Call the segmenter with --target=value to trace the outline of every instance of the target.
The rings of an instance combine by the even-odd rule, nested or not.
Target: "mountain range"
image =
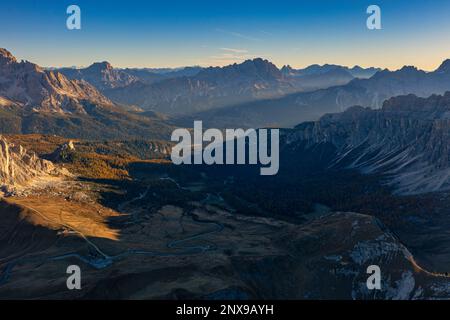
[[[98,104],[110,106],[114,103],[99,93],[97,89],[86,81],[70,80],[63,76],[61,73],[45,70],[37,65],[27,61],[18,62],[14,56],[8,51],[4,49],[0,49],[0,106],[13,105],[35,110],[62,113],[68,112],[75,113],[86,113],[83,107],[83,103],[87,101]]]
[[[0,49],[0,121],[2,133],[36,133],[55,134],[70,137],[99,138],[117,138],[132,137],[167,138],[172,130],[170,125],[166,124],[159,116],[149,113],[143,115],[131,112],[130,108],[116,104],[102,94],[91,84],[84,80],[71,80],[58,71],[46,70],[35,64],[27,61],[18,62],[10,52],[4,49]],[[112,73],[108,80],[129,81],[121,74]]]
[[[348,73],[355,78],[369,78],[382,69],[371,67],[367,68],[363,68],[359,66],[355,66],[351,68],[344,66],[337,65],[331,64],[327,64],[321,65],[315,64],[307,67],[303,69],[294,69],[288,65],[283,66],[281,70],[283,74],[296,77],[302,77],[306,76],[322,74],[327,73],[331,71],[338,70],[344,71]]]
[[[325,115],[315,122],[306,122],[297,126],[284,137],[287,148],[292,149],[301,148],[305,152],[320,145],[327,145],[331,151],[328,156],[326,166],[330,169],[352,169],[357,170],[364,174],[382,174],[384,183],[393,188],[394,192],[403,195],[420,194],[431,192],[446,191],[450,189],[450,143],[447,137],[450,135],[450,91],[442,95],[433,95],[427,98],[418,97],[414,95],[398,96],[385,101],[382,108],[378,110],[360,107],[353,107],[341,113]]]
[[[216,108],[243,101],[248,101],[295,91],[295,86],[290,82],[286,80],[276,66],[263,59],[248,60],[240,65],[236,64],[222,68],[218,67],[204,69],[194,76],[169,79],[149,85],[139,83],[106,92],[107,96],[120,103],[136,105],[144,109],[156,111],[171,115],[178,114],[186,114],[207,109]]]
[[[365,69],[358,66],[352,68],[335,65],[313,65],[303,69],[294,69],[287,65],[280,69],[269,61],[259,58],[223,67],[166,69],[118,69],[106,61],[95,63],[85,69],[67,68],[47,70],[27,61],[18,62],[12,54],[4,49],[0,49],[0,120],[4,133],[46,133],[88,138],[104,137],[109,138],[139,137],[154,138],[168,137],[172,124],[190,127],[194,120],[203,120],[205,127],[231,128],[240,127],[292,127],[304,121],[318,120],[323,114],[340,112],[356,105],[379,109],[387,99],[401,95],[414,94],[421,98],[450,91],[450,60],[444,61],[438,69],[429,73],[410,66],[393,71],[370,68]],[[166,116],[170,116],[170,124]]]
[[[327,65],[321,66],[312,66],[303,70],[295,70],[286,66],[280,70],[273,64],[267,60],[258,58],[240,63],[222,67],[201,68],[197,67],[188,67],[177,70],[131,69],[113,69],[109,63],[96,63],[85,69],[73,69],[67,68],[58,70],[71,79],[82,79],[94,85],[110,99],[122,104],[134,105],[146,110],[151,110],[170,115],[184,115],[199,111],[213,109],[249,101],[282,96],[289,93],[314,90],[347,83],[356,77],[353,74],[371,74],[377,70],[373,68],[365,69],[359,67],[351,68]]]
[[[85,80],[93,85],[102,92],[109,89],[125,87],[133,83],[140,82],[144,84],[149,84],[167,79],[186,76],[194,76],[203,69],[200,67],[186,67],[174,69],[167,68],[165,69],[138,68],[124,68],[126,69],[115,68],[107,61],[94,63],[86,68],[57,68],[52,70],[62,73],[68,78],[74,80]]]
[[[400,95],[414,94],[420,97],[425,97],[435,94],[443,94],[450,89],[450,60],[445,60],[436,71],[426,72],[410,66],[406,66],[397,71],[381,70],[368,79],[353,79],[347,84],[312,91],[289,94],[282,97],[250,102],[195,114],[188,119],[180,119],[180,123],[186,124],[195,119],[201,119],[208,127],[262,127],[266,126],[285,127],[291,127],[304,121],[316,120],[326,113],[333,113],[343,111],[350,107],[357,105],[378,109],[382,107],[385,100]]]
[[[64,75],[68,78],[74,80],[82,80],[86,81],[90,83],[100,90],[124,86],[128,85],[139,80],[136,76],[134,76],[127,72],[113,68],[109,62],[104,61],[104,62],[95,63],[88,67],[83,69],[65,68],[58,69],[56,70]]]

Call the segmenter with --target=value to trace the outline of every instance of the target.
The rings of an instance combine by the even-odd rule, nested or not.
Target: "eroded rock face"
[[[59,169],[54,166],[52,162],[39,158],[36,154],[29,152],[21,146],[10,143],[0,135],[0,189],[8,193],[19,187],[25,187],[37,177],[48,175],[56,175],[61,173]]]
[[[295,149],[301,142],[309,148],[321,144],[330,144],[336,149],[335,157],[329,159],[329,166],[356,169],[366,174],[385,174],[387,183],[393,186],[396,192],[400,194],[416,194],[439,191],[445,191],[450,189],[450,144],[448,138],[450,134],[450,91],[442,95],[434,95],[427,98],[421,98],[413,95],[401,96],[386,101],[382,109],[376,110],[359,107],[353,107],[342,113],[331,114],[323,116],[319,121],[300,124],[294,130],[286,135],[286,144]]]
[[[85,101],[101,104],[110,105],[113,103],[105,97],[95,88],[90,84],[85,81],[79,80],[70,80],[60,73],[46,70],[35,64],[27,61],[18,62],[14,56],[8,51],[0,48],[0,106],[7,105],[16,105],[26,107],[33,110],[62,113],[75,113],[82,114],[86,113],[84,106]]]

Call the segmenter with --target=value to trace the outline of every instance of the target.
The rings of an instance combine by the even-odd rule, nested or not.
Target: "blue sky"
[[[393,69],[406,65],[414,65],[427,70],[435,69],[443,59],[450,58],[450,1],[446,0],[393,0],[373,1],[359,0],[263,1],[185,1],[137,1],[73,0],[41,1],[21,0],[0,3],[0,47],[5,47],[20,59],[26,59],[44,66],[86,66],[95,61],[107,60],[117,67],[171,67],[187,65],[224,65],[255,57],[267,58],[280,67],[285,64],[302,67],[315,63],[334,63],[346,65],[378,66]],[[82,16],[82,29],[69,31],[66,27],[66,7],[71,4],[80,5]],[[367,30],[366,25],[366,9],[371,4],[378,4],[382,11],[382,30]]]

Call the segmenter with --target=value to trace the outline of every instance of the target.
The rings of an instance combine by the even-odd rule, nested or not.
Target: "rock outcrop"
[[[6,194],[10,193],[19,188],[30,186],[34,179],[45,176],[52,175],[62,175],[63,171],[54,166],[52,162],[39,158],[35,153],[29,152],[21,146],[10,143],[0,135],[0,191],[2,191]]]
[[[75,151],[75,148],[74,143],[71,139],[70,141],[59,146],[48,158],[52,161],[59,162],[63,162],[69,160],[73,155]]]

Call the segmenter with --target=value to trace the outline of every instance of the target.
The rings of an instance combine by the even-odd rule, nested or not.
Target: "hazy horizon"
[[[128,1],[126,6],[101,0],[94,3],[84,0],[73,2],[63,1],[59,2],[26,0],[18,3],[0,3],[0,18],[7,27],[0,30],[1,47],[8,49],[19,59],[28,60],[46,67],[88,66],[94,62],[107,61],[117,68],[172,68],[188,66],[223,66],[258,57],[269,60],[279,67],[289,65],[297,69],[314,64],[334,64],[347,66],[376,67],[395,70],[409,64],[426,71],[435,70],[446,58],[450,58],[450,42],[446,41],[450,24],[445,13],[450,7],[450,2],[438,0],[432,8],[423,1],[376,1],[382,12],[382,30],[370,30],[366,29],[367,7],[373,2],[352,0],[341,4],[331,0],[311,1],[285,1],[275,4],[262,1],[247,1],[243,4],[233,0],[218,6],[206,1],[191,3],[176,1],[169,4],[135,0]],[[65,23],[67,18],[66,9],[71,4],[80,5],[82,16],[82,30],[67,30]]]
[[[118,66],[111,62],[106,60],[92,61],[92,63],[85,65],[62,65],[58,66],[54,65],[45,66],[47,65],[42,65],[33,60],[22,58],[16,55],[8,48],[4,48],[12,53],[19,61],[22,60],[28,61],[37,64],[42,67],[46,69],[53,69],[68,68],[81,69],[86,68],[96,63],[100,63],[107,62],[111,64],[113,68],[124,69],[149,69],[160,70],[169,69],[174,70],[192,67],[200,67],[204,68],[213,67],[223,67],[235,64],[240,64],[247,60],[251,60],[259,58],[267,60],[275,65],[279,70],[284,66],[289,66],[295,69],[301,69],[316,65],[322,66],[327,65],[336,65],[349,68],[359,67],[364,68],[378,68],[382,70],[387,69],[391,71],[399,70],[404,67],[412,66],[424,71],[429,72],[434,71],[446,60],[450,60],[450,55],[435,66],[428,70],[422,69],[414,65],[407,65],[409,64],[402,65],[397,68],[384,68],[379,66],[373,65],[359,65],[357,64],[349,65],[334,63],[322,62],[324,63],[313,63],[305,66],[299,67],[295,67],[291,64],[287,62],[287,63],[281,65],[273,63],[271,60],[264,57],[257,57],[257,56],[240,61],[232,62],[222,65],[190,65],[168,66],[163,65],[161,66],[144,65],[142,66]]]

